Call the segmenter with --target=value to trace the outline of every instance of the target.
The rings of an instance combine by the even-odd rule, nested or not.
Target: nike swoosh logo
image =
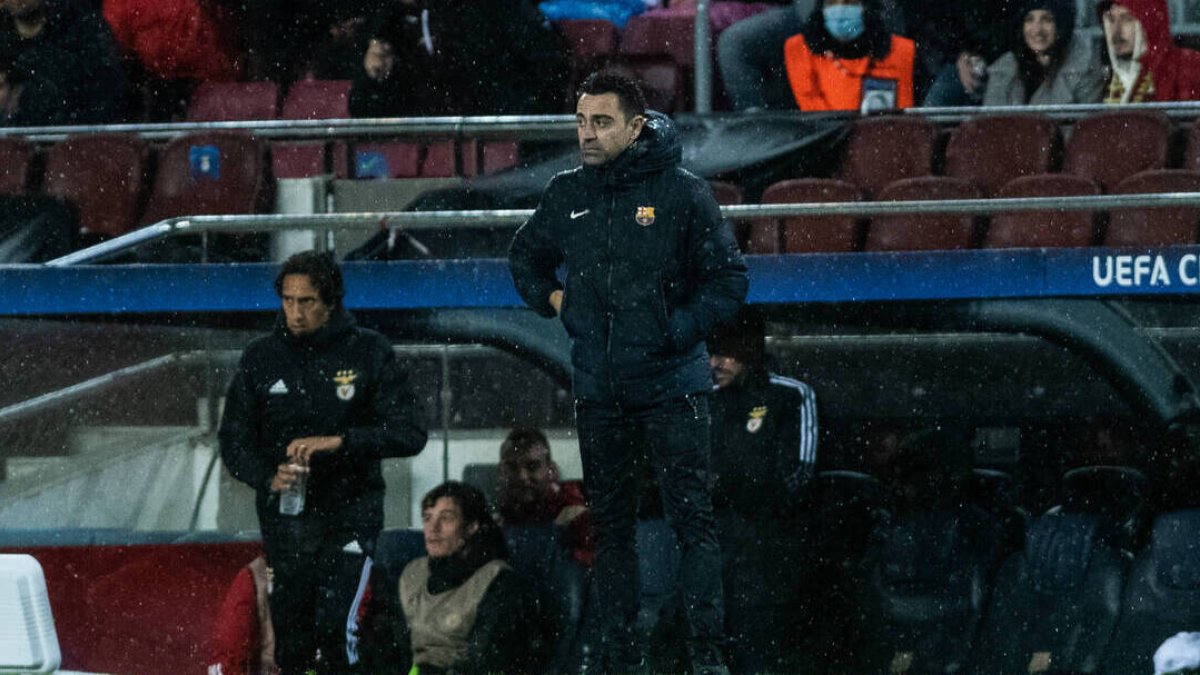
[[[576,219],[585,215],[590,212],[590,208],[577,212],[573,210],[570,214],[570,219]]]

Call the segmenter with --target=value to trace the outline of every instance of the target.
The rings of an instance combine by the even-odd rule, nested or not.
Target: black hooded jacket
[[[584,166],[558,174],[550,182],[534,215],[518,231],[510,249],[511,273],[521,297],[542,316],[555,316],[548,299],[553,290],[564,289],[561,319],[572,340],[575,397],[582,400],[638,406],[712,389],[704,338],[718,322],[733,318],[749,286],[742,256],[706,182],[680,167],[682,148],[674,125],[666,116],[651,111],[639,138],[613,161],[598,167]],[[556,277],[556,268],[566,263],[566,287]]]
[[[420,405],[395,357],[391,344],[383,335],[357,326],[351,314],[338,309],[323,327],[306,336],[293,335],[280,315],[273,332],[252,342],[246,349],[228,390],[219,436],[222,458],[232,475],[257,490],[256,506],[265,532],[279,518],[278,495],[269,490],[278,465],[287,461],[286,447],[293,439],[310,436],[341,435],[345,442],[337,452],[317,454],[312,458],[304,514],[320,517],[341,531],[370,542],[382,527],[384,483],[380,465],[381,458],[411,456],[420,452],[428,438]]]

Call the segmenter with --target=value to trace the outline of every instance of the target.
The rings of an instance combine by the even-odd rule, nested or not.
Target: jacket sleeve
[[[488,673],[517,672],[538,672],[540,668],[532,668],[531,659],[547,654],[550,646],[546,644],[543,625],[527,583],[512,570],[506,570],[497,576],[480,602],[475,623],[468,638],[466,658],[461,669],[454,669],[455,675],[484,675]]]
[[[670,318],[671,341],[675,348],[682,351],[705,339],[717,324],[731,320],[736,314],[746,296],[748,285],[747,269],[728,222],[721,215],[708,183],[693,178],[692,218],[688,226],[686,245],[685,276],[690,280],[691,292],[683,303],[675,307]]]
[[[525,303],[543,317],[552,318],[556,313],[548,298],[552,292],[564,288],[556,276],[556,269],[565,260],[560,245],[554,240],[547,205],[555,186],[552,180],[534,214],[518,230],[510,247],[509,253],[510,271],[517,290]]]
[[[410,385],[408,373],[401,367],[390,344],[381,339],[379,373],[375,394],[372,403],[375,425],[355,427],[348,430],[344,437],[345,445],[343,449],[348,455],[375,457],[408,457],[418,454],[428,441],[423,408]]]
[[[246,357],[242,356],[242,362],[228,388],[219,434],[219,442],[222,459],[230,473],[237,479],[258,490],[267,490],[275,474],[276,468],[268,456],[259,450],[257,431],[260,427],[260,412],[246,372]]]
[[[218,672],[224,675],[240,675],[252,672],[254,657],[261,638],[259,628],[254,582],[248,567],[239,571],[222,601],[215,620],[212,638],[212,654],[209,672]]]
[[[818,429],[816,395],[812,388],[805,383],[796,381],[794,385],[797,394],[793,399],[795,405],[785,409],[788,416],[785,433],[781,434],[776,456],[780,459],[779,475],[783,477],[786,491],[793,502],[803,497],[814,471],[817,455]]]

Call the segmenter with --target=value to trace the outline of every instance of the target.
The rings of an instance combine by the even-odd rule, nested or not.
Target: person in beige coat
[[[987,69],[988,75],[983,106],[1079,104],[1099,102],[1104,91],[1105,75],[1099,58],[1086,38],[1074,36],[1075,10],[1073,0],[1025,0],[1018,15],[1018,24],[1013,32],[1014,48],[1000,57]]]

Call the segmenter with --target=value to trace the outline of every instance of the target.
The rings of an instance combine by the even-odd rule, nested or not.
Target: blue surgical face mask
[[[849,42],[859,37],[864,32],[863,5],[834,5],[823,7],[823,14],[825,26],[830,35],[837,40],[843,42]]]

